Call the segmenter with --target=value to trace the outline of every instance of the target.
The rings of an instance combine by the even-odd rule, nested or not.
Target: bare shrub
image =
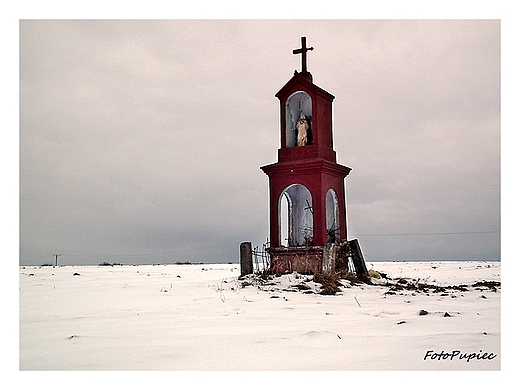
[[[320,294],[325,295],[334,295],[342,290],[339,287],[340,283],[339,282],[339,274],[335,273],[330,275],[326,275],[322,273],[315,273],[313,278],[314,282],[322,285],[321,289]]]

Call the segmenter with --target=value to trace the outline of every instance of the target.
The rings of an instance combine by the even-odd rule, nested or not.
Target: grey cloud
[[[334,140],[339,162],[354,168],[347,180],[350,235],[359,234],[362,247],[373,259],[500,258],[499,239],[496,234],[404,237],[361,236],[368,233],[499,231],[500,220],[500,21],[364,21],[360,20],[174,21],[21,21],[20,36],[20,263],[49,263],[55,251],[77,255],[62,259],[70,263],[98,263],[103,255],[122,262],[235,261],[240,241],[264,242],[268,233],[267,178],[258,167],[275,161],[279,140],[279,101],[273,96],[299,67],[299,59],[291,54],[303,34],[315,49],[308,58],[315,83],[336,96],[334,111]]]

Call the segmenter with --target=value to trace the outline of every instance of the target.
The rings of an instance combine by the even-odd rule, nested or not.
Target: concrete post
[[[323,275],[331,275],[335,272],[335,268],[336,250],[337,246],[333,243],[327,243],[324,247],[323,252],[322,269]]]
[[[242,242],[240,245],[240,261],[241,277],[249,274],[253,274],[252,248],[251,242]]]

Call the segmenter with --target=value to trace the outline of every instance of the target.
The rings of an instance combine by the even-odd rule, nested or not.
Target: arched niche
[[[281,246],[289,246],[290,232],[290,226],[289,222],[291,214],[291,210],[292,206],[290,197],[284,191],[280,197],[279,208],[279,225],[280,239],[279,241]]]
[[[339,205],[338,198],[336,192],[332,189],[328,189],[326,196],[326,220],[327,238],[327,242],[338,243],[340,235],[339,216]]]
[[[312,197],[310,191],[304,186],[300,184],[293,184],[285,189],[280,196],[278,204],[279,205],[278,212],[280,230],[280,241],[281,245],[292,247],[309,246],[313,244],[313,220]]]
[[[290,95],[286,102],[286,147],[291,147],[311,145],[312,143],[312,99],[305,91],[297,91]],[[298,145],[298,131],[297,126],[302,114],[305,116],[306,124],[308,128],[306,131],[306,141],[304,145]]]

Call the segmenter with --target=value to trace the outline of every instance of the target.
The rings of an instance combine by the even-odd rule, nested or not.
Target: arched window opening
[[[291,217],[291,208],[290,199],[285,191],[280,198],[280,216],[279,220],[280,226],[280,242],[279,240],[281,246],[289,246],[289,238],[291,235],[290,230],[290,226],[289,221]]]
[[[287,242],[287,246],[291,247],[306,246],[311,246],[313,243],[313,220],[312,197],[308,189],[304,185],[296,184],[290,186],[283,191],[279,200],[280,243],[283,245]]]
[[[297,91],[288,98],[286,104],[286,146],[289,147],[312,145],[312,104],[311,97],[305,92],[301,91]]]

